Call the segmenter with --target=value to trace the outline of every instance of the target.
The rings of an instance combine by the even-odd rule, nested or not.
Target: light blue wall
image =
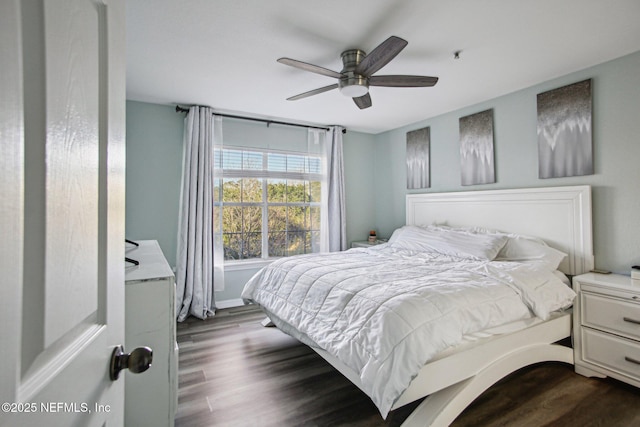
[[[181,178],[182,144],[185,115],[176,113],[174,107],[131,101],[127,101],[127,137],[126,234],[129,239],[157,239],[170,265],[175,267],[179,199]],[[375,174],[374,162],[375,150],[373,136],[355,132],[348,132],[343,136],[344,148],[347,223],[347,240],[366,240],[369,230],[375,226],[375,198],[377,193],[372,184]],[[275,125],[267,126],[263,123],[241,120],[223,119],[223,135],[226,143],[232,145],[295,150],[306,149],[307,131],[303,128]],[[225,271],[225,290],[215,294],[217,301],[238,299],[245,282],[258,270],[254,269]]]
[[[178,215],[178,201],[180,193],[182,152],[183,126],[184,115],[175,113],[174,107],[127,101],[126,124],[127,139],[126,148],[126,238],[133,240],[158,240],[162,250],[170,265],[175,267]]]
[[[375,200],[376,226],[386,235],[405,223],[406,167],[406,132],[427,126],[431,126],[431,188],[424,192],[465,191],[490,189],[589,184],[593,190],[594,243],[596,267],[629,274],[631,265],[640,263],[640,152],[640,52],[485,102],[384,133],[375,136],[375,187],[378,194]],[[538,180],[536,94],[582,80],[592,78],[593,102],[593,130],[595,174],[590,176]],[[459,117],[493,108],[495,150],[496,184],[465,186],[460,185]]]
[[[405,221],[406,169],[405,162],[406,132],[426,126],[431,126],[431,188],[424,191],[433,192],[589,184],[593,189],[594,241],[597,267],[628,274],[630,264],[640,264],[640,225],[637,220],[640,212],[640,119],[640,52],[479,104],[377,135],[364,134],[350,131],[344,136],[344,145],[347,212],[347,235],[349,242],[366,239],[369,229],[376,228],[380,236],[387,237]],[[176,114],[173,107],[129,101],[127,105],[127,187],[126,232],[129,239],[158,239],[171,265],[175,265],[175,253],[182,153],[183,114]],[[590,176],[539,180],[537,174],[536,94],[588,78],[593,79],[593,127],[595,174]],[[494,109],[496,185],[461,186],[458,132],[458,118],[487,109]],[[260,140],[269,145],[289,141],[300,129],[242,121],[227,120],[224,127],[225,139],[244,142]],[[225,291],[216,294],[217,301],[238,299],[244,283],[256,270],[227,271]]]
[[[370,230],[375,228],[376,220],[375,210],[376,204],[376,199],[379,195],[378,189],[373,184],[376,175],[375,162],[375,148],[374,139],[372,135],[349,131],[344,135],[343,146],[345,177],[346,210],[347,216],[346,226],[348,242],[367,239]]]

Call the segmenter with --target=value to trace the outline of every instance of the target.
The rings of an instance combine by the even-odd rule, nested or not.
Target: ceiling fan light
[[[350,97],[360,97],[366,95],[368,92],[368,87],[365,85],[354,84],[340,87],[340,90],[343,95]]]

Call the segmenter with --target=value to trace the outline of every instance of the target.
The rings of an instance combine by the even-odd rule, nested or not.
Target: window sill
[[[238,261],[228,261],[224,263],[224,271],[234,271],[251,270],[258,269],[270,264],[278,258],[271,258],[269,259],[246,260]]]

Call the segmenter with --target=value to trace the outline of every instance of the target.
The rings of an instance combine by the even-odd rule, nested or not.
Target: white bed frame
[[[591,190],[589,186],[571,186],[508,190],[499,190],[447,193],[409,194],[406,199],[406,224],[413,225],[445,224],[451,226],[477,226],[540,237],[552,246],[570,255],[559,268],[568,275],[581,274],[593,268],[592,226],[591,217]],[[478,396],[497,381],[518,369],[538,362],[557,361],[573,364],[573,349],[553,343],[570,336],[571,328],[571,314],[566,312],[554,316],[548,321],[537,320],[528,328],[512,333],[487,338],[427,363],[392,408],[392,410],[423,397],[428,396],[405,421],[403,426],[448,426]],[[313,349],[356,385],[362,388],[358,375],[341,362],[323,350]]]

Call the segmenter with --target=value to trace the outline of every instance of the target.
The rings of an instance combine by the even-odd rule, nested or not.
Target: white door
[[[123,424],[123,381],[110,381],[108,368],[113,347],[124,342],[124,137],[125,129],[124,0],[1,0],[0,5],[0,212],[0,389],[0,426],[118,426]]]

